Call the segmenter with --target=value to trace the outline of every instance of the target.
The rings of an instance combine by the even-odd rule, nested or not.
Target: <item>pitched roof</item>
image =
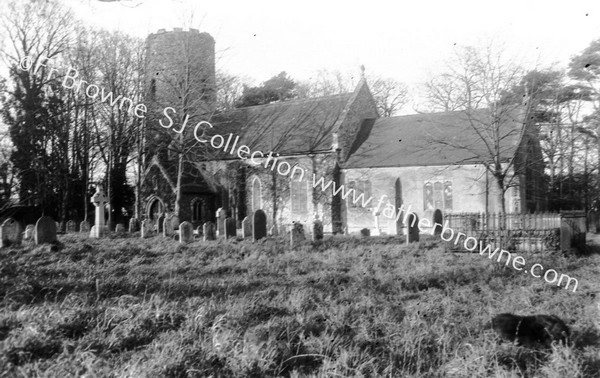
[[[496,128],[488,126],[493,118],[489,110],[485,109],[476,110],[420,114],[364,120],[351,151],[350,156],[343,165],[344,168],[361,168],[465,164],[474,164],[485,160],[490,161],[496,149],[503,160],[513,158],[521,138],[523,127],[523,113],[518,109],[502,114]]]
[[[223,135],[230,133],[240,136],[239,145],[245,144],[252,150],[259,150],[265,152],[273,151],[282,155],[304,153],[330,149],[332,145],[332,135],[344,115],[344,110],[354,93],[343,94],[282,102],[236,109],[216,116],[211,122],[214,127],[214,132]]]

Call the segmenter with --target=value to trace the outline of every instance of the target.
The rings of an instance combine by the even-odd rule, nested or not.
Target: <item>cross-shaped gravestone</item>
[[[95,227],[89,237],[98,238],[104,234],[105,224],[104,207],[107,202],[107,198],[103,193],[101,185],[97,185],[96,189],[96,193],[92,197],[91,201],[94,205],[96,207],[95,212]]]

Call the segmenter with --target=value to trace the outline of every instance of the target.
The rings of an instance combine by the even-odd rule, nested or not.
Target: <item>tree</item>
[[[2,50],[2,57],[9,67],[10,85],[6,90],[3,111],[4,120],[8,126],[14,149],[11,159],[19,185],[19,198],[22,204],[41,205],[47,212],[57,213],[62,199],[59,192],[64,192],[65,157],[61,156],[65,147],[62,135],[65,129],[64,109],[60,96],[55,96],[48,89],[57,88],[57,80],[48,69],[49,63],[57,58],[71,46],[73,18],[72,13],[56,2],[38,2],[28,1],[23,3],[10,2],[2,16],[1,25],[9,47]],[[27,56],[30,64],[31,70],[26,70],[21,68]]]
[[[482,48],[466,47],[457,50],[453,60],[446,62],[446,72],[425,84],[433,108],[445,111],[452,110],[462,110],[466,132],[470,134],[468,138],[457,138],[453,140],[442,140],[432,136],[430,142],[467,152],[483,165],[495,182],[502,214],[506,213],[505,194],[509,188],[516,185],[514,159],[507,160],[507,154],[511,146],[507,146],[507,142],[520,134],[521,130],[509,126],[513,116],[522,109],[522,103],[507,100],[507,94],[520,83],[523,73],[522,68],[507,60],[501,49],[489,45]]]
[[[589,46],[578,55],[574,56],[570,61],[568,75],[574,80],[585,88],[589,93],[588,101],[592,106],[593,112],[583,119],[583,126],[579,129],[595,142],[596,154],[597,183],[600,184],[600,38],[591,42]],[[600,203],[600,195],[597,194],[595,202]]]
[[[242,96],[244,88],[244,85],[239,77],[227,73],[219,70],[216,74],[217,98],[217,103],[216,107],[217,111],[226,111],[234,109],[236,104]]]
[[[390,117],[394,115],[407,104],[409,99],[407,86],[391,78],[376,78],[371,80],[371,84],[370,88],[380,116],[383,117]]]
[[[272,102],[289,100],[298,96],[295,92],[296,83],[289,77],[285,71],[282,72],[266,81],[261,85],[257,87],[251,87],[244,85],[243,93],[236,107],[244,107],[267,104]]]
[[[404,84],[392,78],[386,78],[375,75],[367,75],[366,79],[368,83],[379,113],[380,117],[389,117],[395,115],[408,103],[409,99],[408,87]],[[319,70],[313,77],[307,81],[301,83],[296,87],[300,98],[311,98],[315,97],[335,95],[354,91],[357,81],[353,75],[348,74],[344,74],[339,71]]]

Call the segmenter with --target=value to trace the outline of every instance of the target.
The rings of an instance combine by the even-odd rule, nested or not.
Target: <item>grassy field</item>
[[[0,250],[0,377],[214,377],[313,376],[336,377],[600,377],[600,279],[600,255],[569,257],[559,254],[524,254],[529,265],[537,262],[580,280],[576,294],[475,254],[447,255],[433,238],[407,247],[399,239],[380,237],[361,239],[348,237],[332,238],[318,244],[307,243],[292,252],[282,240],[194,243],[184,246],[165,238],[116,238],[93,240],[74,235],[62,235],[58,245],[28,245]],[[492,316],[500,312],[554,314],[564,319],[573,330],[573,345],[553,347],[550,351],[537,351],[499,342],[492,331],[483,329]]]

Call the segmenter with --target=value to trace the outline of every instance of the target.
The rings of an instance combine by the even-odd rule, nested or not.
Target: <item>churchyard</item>
[[[182,222],[181,242],[171,223],[164,222],[161,234],[157,228],[130,232],[124,227],[96,238],[87,230],[73,232],[73,224],[65,225],[65,233],[57,233],[55,242],[43,242],[41,232],[26,232],[22,241],[0,249],[0,377],[260,377],[277,376],[488,377],[600,377],[600,302],[597,296],[598,254],[575,256],[556,252],[523,254],[532,263],[538,262],[580,279],[580,287],[575,294],[472,253],[446,253],[438,236],[421,235],[420,241],[407,245],[403,236],[361,236],[341,235],[313,238],[311,227],[296,224],[294,246],[291,233],[250,226],[247,219],[238,231],[230,221],[208,226],[200,235]],[[492,316],[504,312],[520,314],[543,313],[558,315],[572,328],[572,345],[558,345],[547,351],[500,343],[493,332],[484,328]],[[56,223],[44,218],[51,240]]]

